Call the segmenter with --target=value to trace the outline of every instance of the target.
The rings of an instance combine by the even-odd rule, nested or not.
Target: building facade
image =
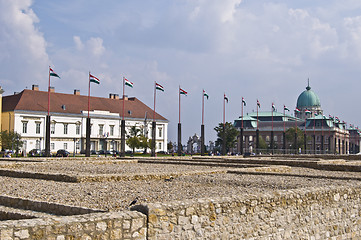
[[[238,141],[238,151],[241,152],[241,146],[243,146],[243,152],[257,152],[263,150],[267,150],[267,152],[280,153],[332,154],[354,154],[359,153],[361,135],[358,129],[351,127],[347,127],[346,123],[342,122],[336,118],[324,116],[318,96],[312,90],[308,84],[306,91],[302,92],[298,98],[294,117],[285,113],[275,112],[267,112],[251,113],[237,119],[234,123],[235,127],[239,129],[243,126],[243,145],[240,138]],[[287,130],[291,128],[298,129],[298,136],[303,134],[303,142],[300,143],[289,137],[285,139]],[[259,137],[265,141],[266,145],[266,149],[257,149],[257,131]]]
[[[153,110],[135,97],[120,99],[117,94],[110,94],[108,98],[90,97],[90,108],[89,115],[91,119],[91,150],[120,151],[120,143],[121,135],[120,128],[123,110],[123,101],[125,101],[124,117],[126,124],[126,131],[128,134],[128,129],[133,126],[137,126],[146,137],[151,138],[151,123],[154,119],[148,119],[147,116],[153,116]],[[24,90],[13,95],[3,97],[2,130],[13,130],[21,134],[24,144],[23,151],[29,152],[32,149],[45,149],[45,122],[47,114],[48,92],[39,91],[37,86],[33,85],[32,90]],[[50,112],[51,120],[50,131],[51,135],[50,150],[53,153],[60,149],[64,149],[70,152],[80,153],[85,151],[86,127],[86,120],[88,116],[88,96],[80,95],[80,91],[76,90],[71,94],[55,93],[54,88],[50,94]],[[167,151],[168,127],[168,120],[157,113],[155,114],[156,128],[156,151]],[[126,144],[126,152],[131,150]]]

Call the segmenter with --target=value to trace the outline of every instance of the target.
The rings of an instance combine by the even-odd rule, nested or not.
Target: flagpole
[[[272,112],[272,124],[271,139],[271,152],[273,155],[274,151],[274,139],[273,124],[273,114],[274,108],[274,104],[272,101],[272,110],[271,108]]]
[[[242,96],[241,107],[241,125],[240,140],[240,152],[242,156],[243,154],[243,129],[244,125],[243,116],[243,105],[244,107],[243,103],[244,105],[243,100],[244,100]]]
[[[122,120],[124,120],[125,110],[125,79],[123,75],[123,109]]]
[[[314,132],[314,137],[313,135],[314,139],[314,154],[316,154],[316,142],[315,127],[315,122],[316,118],[315,120],[316,117],[314,112],[314,124],[313,128]]]
[[[203,88],[202,95],[202,125],[204,125],[204,90]]]
[[[121,157],[125,157],[125,78],[123,75],[123,95],[122,99],[123,103],[122,115],[121,126],[121,148],[120,155]]]
[[[256,138],[256,154],[258,154],[259,148],[259,131],[258,118],[258,114],[259,102],[257,98],[256,110],[257,108],[257,123]],[[243,142],[243,139],[242,140]]]
[[[179,114],[178,131],[178,156],[181,156],[182,153],[181,152],[182,148],[181,143],[181,95],[180,93],[181,89],[179,84],[178,96],[179,94]],[[191,151],[192,153],[192,150]]]
[[[45,154],[48,158],[50,155],[50,67],[49,65],[49,70],[48,87],[48,106],[46,120],[45,143]]]
[[[48,116],[50,116],[50,65],[49,67],[49,73],[48,88]]]
[[[156,129],[155,129],[156,127],[155,116],[156,96],[156,82],[154,82],[154,103],[153,114],[152,131],[152,143],[151,156],[154,157],[155,157],[155,135]]]
[[[181,121],[181,102],[180,89],[181,89],[179,84],[179,92],[178,90],[179,96],[179,124]]]
[[[204,89],[202,89],[202,117],[201,132],[201,156],[204,156],[204,151],[205,153],[204,148]]]
[[[89,118],[90,104],[90,70],[89,73],[89,79],[88,94],[88,118]]]
[[[226,139],[225,132],[225,104],[226,98],[225,100],[226,96],[224,92],[223,107],[223,138],[222,151],[222,155],[225,155],[226,153],[226,141],[225,137]]]
[[[243,122],[243,97],[242,97],[241,110],[242,108],[241,112],[242,110],[242,128],[243,130],[243,125],[244,127]]]

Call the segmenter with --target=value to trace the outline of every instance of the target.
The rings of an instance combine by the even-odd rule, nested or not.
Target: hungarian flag
[[[312,112],[310,110],[306,109],[305,110],[305,114],[311,114]]]
[[[89,78],[90,82],[97,83],[95,84],[100,84],[100,80],[96,77],[92,75],[89,73]]]
[[[257,107],[260,108],[261,106],[259,100],[257,98]]]
[[[224,99],[228,104],[228,100],[229,101],[227,96],[224,94]]]
[[[184,90],[180,88],[179,89],[179,93],[183,95],[187,96],[187,92]]]
[[[320,115],[316,112],[314,112],[314,115],[316,116]]]
[[[330,115],[329,116],[329,117],[333,122],[334,118]]]
[[[60,78],[60,76],[56,73],[54,71],[50,66],[49,68],[50,72],[50,76],[56,77]]]
[[[337,117],[334,118],[339,122],[340,122],[339,118]]]
[[[205,96],[208,100],[209,96],[206,92],[207,91],[203,90],[203,96]]]
[[[274,103],[272,103],[272,111],[276,111],[276,109]]]
[[[244,98],[242,96],[242,103],[245,107],[246,106],[246,102]]]
[[[128,80],[129,79],[124,78],[125,84],[125,85],[130,87],[133,88],[133,83]]]
[[[295,110],[296,113],[300,113],[301,112],[297,107]]]
[[[289,110],[284,104],[284,111],[289,111]]]
[[[156,87],[156,90],[159,90],[164,92],[164,90],[163,86],[159,85],[161,84],[155,83]]]

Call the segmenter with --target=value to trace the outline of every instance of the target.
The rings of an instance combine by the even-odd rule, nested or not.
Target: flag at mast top
[[[125,85],[130,87],[133,88],[133,82],[131,82],[126,78],[124,76],[124,79]]]
[[[61,77],[56,73],[55,72],[49,65],[49,69],[50,75],[51,76],[59,78]]]
[[[89,78],[91,83],[92,82],[98,84],[100,84],[100,80],[96,77],[89,73]]]

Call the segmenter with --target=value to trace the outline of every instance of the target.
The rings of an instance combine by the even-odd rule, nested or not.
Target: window
[[[80,142],[78,140],[76,143],[76,149],[80,149]]]
[[[51,143],[51,147],[50,145],[52,151],[53,150],[55,149],[55,143]]]
[[[266,142],[269,142],[270,140],[270,136],[266,136]]]
[[[103,135],[103,133],[104,125],[99,125],[99,135]]]
[[[250,142],[254,139],[253,138],[252,136],[249,136],[249,140]]]
[[[68,124],[64,124],[64,134],[68,134]]]
[[[23,133],[27,133],[27,123],[29,122],[23,122]]]
[[[159,145],[159,149],[162,149],[162,143],[159,143],[158,147]]]
[[[52,123],[51,126],[51,134],[55,134],[55,123]]]
[[[65,151],[67,149],[68,145],[69,144],[65,143],[63,144]]]
[[[159,128],[159,136],[161,139],[162,135],[162,128]]]
[[[80,126],[78,123],[76,126],[76,135],[79,135],[80,133]]]
[[[110,125],[110,136],[113,136],[114,134],[114,125]]]
[[[36,134],[40,134],[40,130],[41,124],[40,122],[36,122]]]
[[[278,141],[278,136],[274,136],[274,141]]]

